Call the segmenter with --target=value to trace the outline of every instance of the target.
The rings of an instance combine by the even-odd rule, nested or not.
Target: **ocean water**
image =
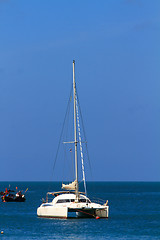
[[[0,191],[11,185],[11,188],[15,189],[16,185],[19,189],[29,189],[26,194],[26,202],[22,203],[4,203],[0,202],[0,231],[5,232],[0,235],[0,239],[80,239],[120,239],[124,240],[137,239],[137,240],[146,239],[150,240],[155,239],[160,240],[160,182],[91,182],[87,183],[88,192],[88,196],[101,198],[109,201],[109,219],[78,219],[74,218],[70,219],[48,219],[38,218],[36,214],[36,209],[41,203],[42,196],[44,198],[47,191],[56,191],[60,190],[60,183],[56,182],[52,183],[46,182],[0,182]]]

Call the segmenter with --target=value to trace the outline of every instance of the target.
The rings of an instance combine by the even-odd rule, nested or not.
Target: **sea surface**
[[[114,239],[112,240],[120,239],[124,240],[137,239],[137,240],[146,239],[150,240],[155,239],[160,240],[160,182],[91,182],[87,183],[88,193],[88,197],[95,197],[109,201],[109,219],[79,219],[75,218],[67,219],[48,219],[38,218],[36,214],[37,207],[41,204],[41,199],[46,197],[46,191],[56,191],[60,190],[60,182],[0,182],[0,192],[10,185],[10,189],[18,188],[25,191],[28,187],[26,194],[26,202],[22,203],[4,203],[0,202],[0,231],[5,232],[0,235],[0,239],[80,239],[78,240],[87,239]]]

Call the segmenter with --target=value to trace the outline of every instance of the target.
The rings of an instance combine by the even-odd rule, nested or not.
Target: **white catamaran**
[[[56,218],[66,218],[71,217],[74,212],[77,217],[85,217],[104,218],[108,218],[109,210],[108,201],[103,205],[96,203],[92,202],[86,195],[86,187],[84,170],[83,157],[82,148],[82,144],[80,132],[79,119],[78,112],[77,97],[75,81],[75,61],[73,61],[73,83],[74,105],[74,139],[73,144],[74,142],[75,165],[75,181],[69,184],[62,184],[63,191],[55,192],[47,192],[46,202],[41,204],[41,205],[37,210],[37,214],[39,217]],[[80,148],[82,164],[82,168],[84,185],[85,193],[79,192],[78,174],[77,151],[77,144],[79,144]],[[53,199],[50,203],[48,200],[48,195],[52,195]],[[77,134],[77,127],[78,129],[79,140],[78,141]]]

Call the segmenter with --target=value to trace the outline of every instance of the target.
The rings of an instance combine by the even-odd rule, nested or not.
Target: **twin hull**
[[[93,217],[108,218],[109,206],[102,207],[98,208],[84,208],[86,207],[80,208],[60,207],[50,206],[45,206],[41,205],[37,210],[37,214],[39,217],[54,218],[67,218],[74,215],[70,214],[72,213],[76,213],[76,216],[79,217]]]

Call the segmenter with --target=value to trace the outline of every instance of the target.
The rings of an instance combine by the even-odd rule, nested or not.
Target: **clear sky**
[[[76,60],[76,77],[78,90],[88,143],[90,158],[93,174],[93,180],[114,181],[160,181],[160,35],[160,0],[85,0],[78,1],[68,0],[0,0],[0,181],[23,180],[50,180],[51,172],[66,108],[72,79],[72,59]],[[88,176],[87,180],[91,180]]]

